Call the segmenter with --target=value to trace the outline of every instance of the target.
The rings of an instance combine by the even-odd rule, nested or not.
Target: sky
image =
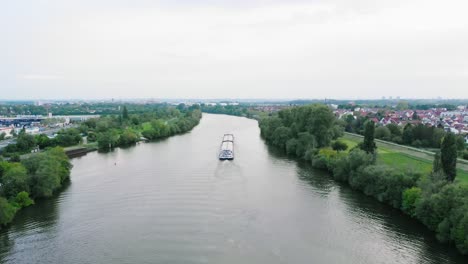
[[[310,0],[219,0],[164,0],[17,0],[0,2],[0,99],[84,99],[133,98],[247,98],[288,99],[377,99],[388,96],[407,98],[468,98],[468,0]]]

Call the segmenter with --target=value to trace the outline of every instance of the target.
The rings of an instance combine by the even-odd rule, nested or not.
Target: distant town
[[[431,126],[440,127],[455,134],[468,134],[468,111],[467,107],[463,105],[464,106],[457,106],[457,110],[447,110],[447,108],[433,108],[426,110],[390,110],[378,108],[373,108],[357,107],[351,110],[345,109],[335,109],[333,113],[340,118],[349,115],[355,117],[359,116],[364,117],[368,117],[377,124],[384,125],[395,124],[399,126],[404,126],[409,123],[412,124],[423,124],[427,126]]]

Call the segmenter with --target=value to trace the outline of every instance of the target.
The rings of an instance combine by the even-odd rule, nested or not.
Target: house
[[[12,137],[12,134],[14,130],[14,127],[12,126],[8,126],[10,127],[0,127],[0,134],[5,133],[5,138],[9,138]]]
[[[455,135],[459,134],[459,132],[456,128],[450,127],[449,127],[445,129],[447,130],[445,131],[452,132],[453,134],[457,134]]]

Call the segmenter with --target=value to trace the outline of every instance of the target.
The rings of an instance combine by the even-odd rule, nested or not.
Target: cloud
[[[64,96],[131,97],[136,94],[140,97],[200,97],[341,98],[345,97],[378,98],[382,96],[423,97],[451,96],[468,97],[468,63],[468,18],[465,14],[468,2],[460,0],[448,0],[442,4],[436,0],[354,0],[294,0],[290,1],[270,0],[239,0],[213,1],[209,0],[143,1],[71,1],[48,0],[46,4],[37,4],[34,0],[23,6],[12,1],[0,13],[0,36],[7,40],[0,43],[0,82],[14,88],[8,95],[20,97],[24,94],[59,97]]]
[[[43,74],[25,74],[19,76],[19,79],[26,80],[41,81],[41,80],[45,81],[54,80],[62,80],[63,78],[64,77],[59,75]]]

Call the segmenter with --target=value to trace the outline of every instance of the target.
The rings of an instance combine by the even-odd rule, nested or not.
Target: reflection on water
[[[72,184],[55,198],[41,201],[36,205],[20,212],[14,224],[0,232],[0,263],[467,263],[467,258],[460,255],[452,248],[436,242],[433,234],[417,222],[395,210],[351,189],[347,185],[336,182],[324,172],[312,169],[307,163],[291,160],[274,150],[267,148],[260,138],[257,123],[249,119],[217,115],[204,115],[201,124],[189,133],[160,141],[105,153],[95,152],[73,160]],[[236,157],[234,161],[217,161],[217,153],[222,135],[227,132],[234,132]]]

